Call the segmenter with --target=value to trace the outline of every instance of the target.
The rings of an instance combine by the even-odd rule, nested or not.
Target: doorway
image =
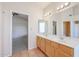
[[[19,13],[13,12],[12,15],[13,13],[12,20],[12,54],[13,54],[19,51],[28,50],[28,15],[21,14]]]

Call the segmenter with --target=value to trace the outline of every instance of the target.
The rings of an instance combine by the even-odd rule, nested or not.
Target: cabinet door
[[[36,40],[36,44],[38,48],[39,45],[39,37],[37,35]]]
[[[60,50],[57,48],[55,48],[55,57],[60,57]]]
[[[54,45],[55,57],[59,57],[60,55],[60,51],[59,44],[55,42],[52,44]]]
[[[60,45],[60,49],[65,53],[65,56],[73,56],[74,54],[74,49],[70,47],[64,45]]]
[[[41,37],[37,36],[37,41],[36,39],[37,43],[37,47],[40,48],[41,46]]]
[[[71,56],[62,51],[59,53],[60,58],[61,57],[71,57]]]
[[[51,41],[47,40],[46,41],[46,52],[47,56],[51,56]]]
[[[54,45],[55,42],[51,41],[51,56],[54,57],[55,56],[55,52]]]
[[[51,56],[54,57],[55,55],[55,51],[53,46],[51,46]]]
[[[55,57],[66,57],[63,51],[60,49],[55,48]]]
[[[61,49],[60,48],[58,52],[59,56],[57,57],[67,57],[68,55]]]
[[[45,51],[45,39],[43,38],[41,38],[41,49],[44,53]]]

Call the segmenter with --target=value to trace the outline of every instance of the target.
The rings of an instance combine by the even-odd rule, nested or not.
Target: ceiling
[[[33,2],[34,4],[42,9],[43,9],[51,3],[52,2]]]
[[[40,8],[41,9],[43,9],[47,6],[49,6],[47,5],[51,3],[49,2],[25,2],[27,3],[23,3],[21,4],[28,5]],[[17,16],[25,19],[28,19],[28,15],[19,14],[14,12],[13,15],[13,16]],[[16,2],[15,4],[17,4]]]
[[[5,6],[5,5],[10,7],[13,6],[14,7],[15,5],[15,7],[17,6],[26,7],[24,6],[29,7],[27,6],[32,7],[42,9],[46,7],[47,5],[51,3],[52,2],[2,2],[3,5]]]
[[[67,2],[53,2],[51,3],[47,6],[47,7],[43,9],[45,15],[49,14],[50,12],[55,13],[56,12],[58,7],[60,8],[62,4],[63,5]],[[79,4],[78,2],[70,2],[70,5],[67,7],[69,8],[74,6],[78,4]],[[65,10],[64,7],[63,10]]]
[[[64,2],[23,2],[19,3],[12,3],[16,5],[17,4],[28,5],[29,7],[29,4],[31,8],[31,6],[42,9],[44,12],[48,12],[49,11],[54,10],[58,7],[60,7],[60,5],[66,3]],[[19,14],[20,17],[27,19],[29,17],[26,15]],[[50,6],[50,7],[49,8],[49,6]],[[48,8],[47,9],[47,7],[48,7]]]
[[[52,2],[26,2],[24,3],[24,2],[20,4],[22,4],[27,5],[31,7],[32,6],[38,8],[43,9],[51,3]]]

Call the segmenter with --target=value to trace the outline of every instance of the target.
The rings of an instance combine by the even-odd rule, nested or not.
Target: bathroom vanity
[[[57,57],[55,56],[60,57],[79,57],[79,15],[78,11],[79,13],[78,9],[79,7],[77,6],[70,8],[63,10],[63,11],[52,14],[53,15],[44,16],[44,20],[38,21],[38,33],[36,37],[37,37],[36,41],[37,43],[37,47],[48,56],[52,56]]]
[[[36,44],[37,42],[37,47],[45,54],[50,57],[78,57],[79,55],[79,51],[78,53],[79,49],[79,40],[74,38],[73,39],[71,38],[67,38],[65,37],[63,38],[55,36],[52,36],[48,35],[50,36],[46,36],[38,34],[37,33]]]

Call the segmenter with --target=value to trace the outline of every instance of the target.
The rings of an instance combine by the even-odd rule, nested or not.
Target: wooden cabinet
[[[41,48],[41,37],[37,36],[37,38],[36,43],[38,48]]]
[[[41,37],[37,36],[37,38],[36,43],[38,48],[40,48],[44,53],[45,51],[45,47],[46,43],[45,45],[45,39]]]
[[[46,54],[49,56],[51,56],[51,41],[50,41],[46,39]]]
[[[64,45],[60,45],[60,49],[64,52],[66,56],[73,56],[74,52],[73,51],[74,49],[70,47]]]
[[[55,48],[55,55],[53,56],[57,57],[60,57],[60,49]]]
[[[67,57],[67,56],[60,48],[59,53],[59,57]]]
[[[51,41],[47,39],[37,36],[37,41],[36,39],[37,45],[37,47],[41,49],[46,55],[50,57],[50,56],[55,57],[70,57],[74,56],[74,49],[70,47],[66,46],[62,44],[56,43],[58,42]]]
[[[41,49],[44,53],[45,51],[45,40],[46,39],[42,38],[41,43]]]
[[[55,51],[54,47],[51,46],[51,56],[54,57],[55,55]]]
[[[52,55],[53,57],[53,53],[55,57],[59,57],[60,52],[59,45],[58,43],[52,41],[51,44],[51,46],[54,50],[54,52],[52,52]]]

